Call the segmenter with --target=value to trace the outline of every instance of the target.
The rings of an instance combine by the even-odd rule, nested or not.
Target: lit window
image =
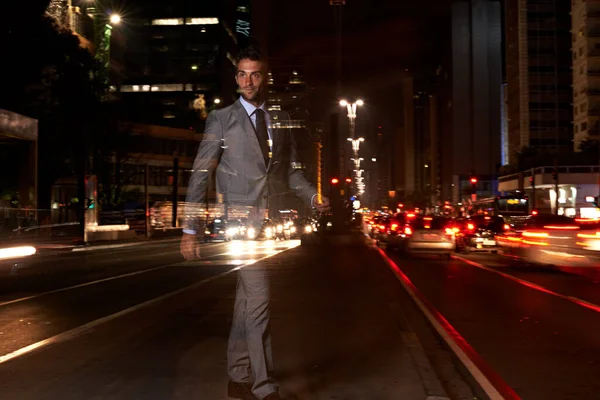
[[[212,25],[219,24],[219,19],[217,18],[191,18],[186,21],[186,25]]]
[[[169,19],[156,19],[152,20],[152,25],[165,25],[170,26],[179,25],[183,25],[185,19],[181,18],[171,18]]]

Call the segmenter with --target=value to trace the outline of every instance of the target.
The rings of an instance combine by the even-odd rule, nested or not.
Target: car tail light
[[[415,218],[416,215],[414,213],[410,213],[405,216],[408,218]]]
[[[550,235],[548,233],[544,232],[538,232],[524,231],[522,234],[523,237],[536,238],[546,238]]]
[[[413,233],[411,228],[409,227],[405,227],[405,230],[404,231],[405,235],[412,235],[412,233]]]
[[[453,229],[451,228],[446,228],[445,231],[446,235],[453,236],[454,236],[455,233]]]
[[[456,234],[460,232],[460,228],[456,227],[454,227],[453,226],[452,231]]]
[[[379,225],[379,229],[384,230],[385,229],[385,225]]]
[[[556,225],[552,226],[544,226],[544,229],[555,230],[578,230],[580,229],[579,226],[565,225]]]
[[[504,224],[503,227],[504,230],[507,231],[505,230],[510,230],[510,226],[508,224]]]
[[[398,224],[392,224],[391,226],[391,230],[394,231],[396,231],[398,228]]]
[[[471,223],[468,223],[467,228],[469,230],[475,230],[475,225]]]

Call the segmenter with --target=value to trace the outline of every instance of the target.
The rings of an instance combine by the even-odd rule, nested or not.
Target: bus
[[[529,214],[529,200],[526,195],[518,194],[511,194],[511,195],[491,197],[473,201],[471,207],[471,215],[484,215],[504,217],[506,219],[517,219],[527,217]]]

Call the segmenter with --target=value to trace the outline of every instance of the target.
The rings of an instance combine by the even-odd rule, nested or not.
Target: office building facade
[[[574,151],[581,150],[581,144],[585,141],[598,141],[600,134],[600,3],[580,0],[571,0],[571,26],[573,93],[573,115]]]
[[[573,96],[571,87],[570,26],[570,5],[568,1],[560,0],[506,0],[505,7],[507,118],[508,122],[509,163],[514,165],[518,164],[518,153],[525,149],[546,153],[571,151],[573,147],[573,105]]]

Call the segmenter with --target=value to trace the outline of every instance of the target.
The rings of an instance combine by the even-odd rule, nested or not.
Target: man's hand
[[[326,212],[330,210],[331,209],[330,205],[330,201],[328,197],[324,196],[322,196],[322,201],[320,204],[318,201],[316,197],[315,196],[314,203],[314,207],[320,212]]]
[[[191,234],[183,233],[183,235],[180,246],[180,250],[184,258],[188,261],[200,258],[200,245],[197,240],[195,235]]]

